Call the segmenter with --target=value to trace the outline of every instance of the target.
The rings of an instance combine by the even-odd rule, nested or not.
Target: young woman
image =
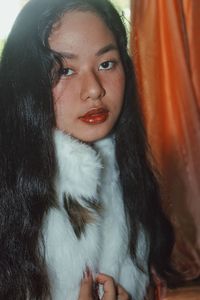
[[[31,0],[20,13],[8,38],[2,56],[0,70],[0,145],[1,152],[0,169],[0,244],[0,299],[35,299],[78,300],[80,283],[87,269],[94,279],[99,272],[112,276],[133,299],[140,300],[144,299],[147,287],[151,284],[151,267],[165,279],[170,271],[170,258],[173,242],[172,230],[161,210],[159,188],[149,160],[150,156],[139,107],[133,68],[127,49],[127,38],[123,23],[118,13],[108,0]],[[98,292],[101,298],[102,290],[100,285]]]

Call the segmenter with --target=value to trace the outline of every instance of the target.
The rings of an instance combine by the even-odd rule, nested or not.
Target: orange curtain
[[[132,0],[132,28],[131,45],[133,58],[135,62],[138,81],[150,144],[164,180],[165,191],[168,196],[163,204],[175,227],[176,241],[173,258],[177,268],[188,279],[193,279],[200,276],[200,1],[196,0]]]

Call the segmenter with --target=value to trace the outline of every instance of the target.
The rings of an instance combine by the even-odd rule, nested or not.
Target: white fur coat
[[[143,300],[148,282],[148,276],[139,270],[132,262],[129,256],[128,247],[128,231],[125,219],[121,188],[119,181],[119,173],[115,158],[115,145],[113,137],[109,137],[97,142],[91,147],[74,139],[60,131],[56,130],[54,135],[58,169],[55,185],[57,195],[58,207],[50,210],[44,221],[43,230],[46,251],[45,256],[49,274],[52,291],[53,300],[77,300],[79,291],[80,282],[87,267],[92,271],[94,275],[99,272],[111,275],[118,282],[130,293],[134,300]],[[85,222],[78,227],[73,222],[73,218],[75,221],[74,212],[70,213],[73,206],[77,207],[86,211],[89,217],[83,218]],[[148,246],[141,231],[138,247],[138,253],[147,266]]]

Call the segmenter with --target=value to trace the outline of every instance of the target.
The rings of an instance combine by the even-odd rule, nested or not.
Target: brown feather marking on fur
[[[95,201],[91,201],[93,202],[86,200],[88,199],[83,199],[87,204],[88,207],[93,210],[97,212],[96,213],[100,215],[102,213],[103,209],[102,205],[98,202],[94,200]]]
[[[85,200],[84,200],[87,204],[90,209],[88,209],[79,204],[77,200],[72,198],[73,197],[69,196],[67,197],[64,193],[64,207],[69,217],[71,224],[76,235],[79,240],[83,232],[84,234],[86,225],[94,222],[95,220],[95,216],[93,212],[91,210],[95,211],[99,214],[101,210],[100,205],[96,203]]]

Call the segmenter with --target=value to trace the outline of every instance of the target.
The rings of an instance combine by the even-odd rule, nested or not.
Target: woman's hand
[[[124,300],[130,300],[130,296],[129,295],[125,290],[124,288],[115,282],[113,278],[107,275],[103,274],[98,274],[96,278],[96,282],[103,285],[104,294],[103,295],[102,300],[117,300],[115,299]]]
[[[96,278],[96,282],[95,282],[97,285],[100,284],[103,286],[103,293],[102,300],[118,300],[116,299],[125,300],[130,300],[130,298],[128,294],[120,285],[115,283],[112,277],[109,276],[104,274],[98,274]],[[95,295],[93,278],[92,277],[91,273],[87,272],[81,283],[79,298],[79,300],[94,300],[98,299],[98,295]]]

